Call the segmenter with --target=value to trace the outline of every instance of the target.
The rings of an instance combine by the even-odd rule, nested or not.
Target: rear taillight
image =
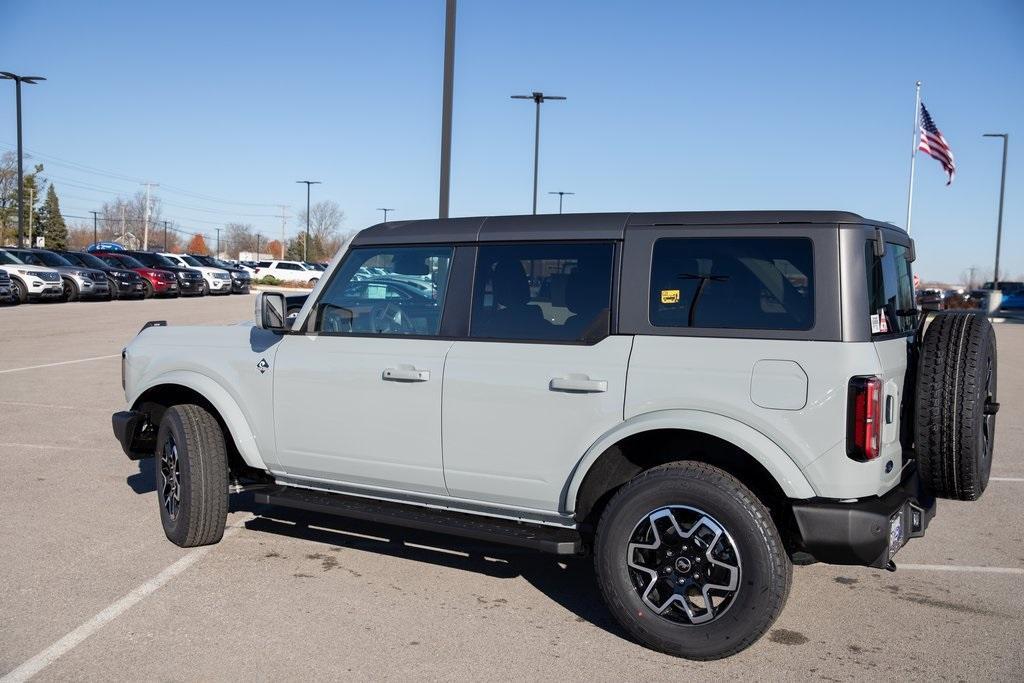
[[[880,453],[882,420],[883,383],[881,378],[874,376],[852,378],[849,383],[848,408],[847,455],[854,460],[869,461],[878,457]]]

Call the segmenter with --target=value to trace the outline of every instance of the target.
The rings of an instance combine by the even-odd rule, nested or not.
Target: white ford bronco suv
[[[989,480],[996,410],[996,349],[993,328],[981,313],[918,313],[912,283],[913,242],[902,229],[849,213],[792,211],[513,216],[392,222],[365,229],[334,261],[290,325],[283,294],[258,294],[255,325],[171,327],[152,322],[124,349],[122,373],[129,410],[113,415],[114,432],[130,458],[156,457],[159,510],[166,536],[181,547],[215,543],[223,536],[230,492],[253,488],[257,502],[530,547],[559,554],[591,553],[606,606],[637,641],[667,653],[700,660],[728,656],[754,643],[780,615],[790,589],[793,563],[823,562],[894,569],[893,556],[910,539],[924,534],[939,498],[976,500]]]

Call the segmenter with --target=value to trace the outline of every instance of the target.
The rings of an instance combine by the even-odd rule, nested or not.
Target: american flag
[[[955,175],[955,166],[953,154],[949,145],[942,134],[935,125],[931,116],[923,103],[921,103],[921,109],[920,136],[918,149],[926,153],[940,162],[947,175],[947,185],[950,185]]]

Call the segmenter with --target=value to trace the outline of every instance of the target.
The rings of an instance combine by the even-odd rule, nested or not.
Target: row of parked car
[[[249,270],[206,255],[165,253],[123,250],[97,251],[78,251],[7,247],[0,249],[0,302],[21,303],[40,301],[73,301],[83,299],[140,299],[158,296],[172,297],[217,294],[248,293],[253,276]]]
[[[922,310],[947,310],[981,308],[986,308],[994,287],[993,282],[988,282],[979,290],[925,288],[917,292],[917,302]],[[1024,310],[1024,282],[1014,281],[1000,281],[999,286],[1000,293],[999,310],[1018,311]]]

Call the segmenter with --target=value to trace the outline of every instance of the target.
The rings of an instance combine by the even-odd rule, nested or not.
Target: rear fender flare
[[[773,477],[787,497],[797,499],[811,498],[818,495],[808,480],[790,456],[768,437],[749,426],[732,418],[710,412],[695,410],[665,410],[642,414],[631,418],[607,432],[590,447],[575,468],[564,491],[560,507],[566,514],[574,514],[581,485],[589,470],[606,450],[625,438],[643,432],[664,429],[686,430],[705,433],[731,443],[757,460]]]

